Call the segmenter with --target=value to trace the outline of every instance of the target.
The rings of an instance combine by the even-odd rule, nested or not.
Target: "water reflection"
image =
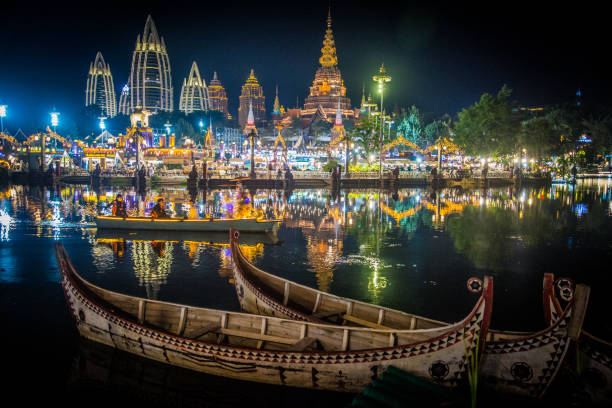
[[[594,265],[610,254],[612,206],[610,181],[575,185],[554,185],[542,188],[446,189],[435,191],[424,188],[404,189],[392,193],[378,190],[354,190],[331,193],[327,190],[297,190],[289,192],[270,190],[211,190],[193,195],[184,189],[164,188],[137,193],[131,188],[113,188],[97,191],[87,187],[67,186],[50,189],[16,186],[0,191],[0,245],[4,247],[17,236],[17,228],[37,237],[60,240],[81,235],[90,257],[82,262],[102,279],[119,279],[119,274],[130,274],[150,298],[164,298],[163,288],[172,286],[177,301],[196,282],[210,285],[214,281],[218,290],[231,279],[228,234],[204,235],[149,235],[91,230],[94,215],[109,210],[111,202],[119,192],[125,197],[130,214],[146,215],[158,197],[164,197],[176,216],[198,217],[254,214],[283,219],[278,238],[244,235],[243,252],[255,263],[264,269],[329,292],[412,311],[416,308],[431,309],[427,304],[415,305],[415,295],[441,294],[440,285],[463,285],[467,277],[492,273],[534,286],[539,297],[538,273],[546,271],[572,275],[580,263]],[[439,318],[451,321],[453,316],[440,312]],[[457,302],[469,303],[470,298],[458,296]],[[122,280],[115,288],[122,291],[127,283]],[[277,248],[278,239],[286,242]],[[222,289],[232,294],[233,288]]]

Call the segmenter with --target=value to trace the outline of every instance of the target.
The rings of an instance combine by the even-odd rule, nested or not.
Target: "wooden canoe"
[[[474,353],[481,338],[486,335],[491,317],[493,281],[490,277],[485,279],[483,291],[471,312],[460,322],[438,328],[414,330],[379,330],[368,328],[335,326],[241,313],[194,307],[139,298],[109,291],[91,284],[78,275],[61,243],[56,243],[55,250],[62,286],[68,306],[82,337],[151,359],[193,370],[236,379],[291,386],[353,392],[360,392],[391,364],[414,375],[430,378],[430,371],[440,372],[438,383],[451,387],[456,385],[466,369],[466,353]]]
[[[239,219],[195,219],[173,218],[161,218],[157,219],[150,217],[130,217],[96,216],[95,221],[98,228],[111,229],[147,230],[170,231],[197,231],[220,232],[227,232],[232,228],[239,228],[246,232],[275,232],[279,226],[280,220],[272,220],[251,218]]]
[[[288,318],[303,321],[350,327],[358,326],[381,330],[426,330],[445,327],[447,323],[371,304],[337,296],[295,283],[263,271],[250,263],[241,252],[238,244],[240,233],[232,230],[230,234],[233,272],[236,290],[242,309],[250,313]],[[552,273],[544,276],[544,306],[550,323],[547,328],[539,332],[504,332],[489,330],[484,348],[481,373],[485,382],[502,391],[538,397],[542,396],[554,378],[569,347],[570,334],[568,328],[572,314],[572,302],[563,311],[554,295],[554,279]],[[583,307],[574,322],[579,333],[586,306]],[[585,294],[588,300],[588,286]]]
[[[95,234],[96,239],[100,241],[117,241],[121,240],[130,241],[159,241],[182,242],[192,242],[218,244],[225,246],[229,246],[229,236],[227,232],[205,231],[170,231],[148,230],[130,230],[98,229]],[[274,245],[280,243],[277,234],[266,232],[254,232],[241,236],[241,243],[249,245],[254,245],[261,243],[268,245]]]

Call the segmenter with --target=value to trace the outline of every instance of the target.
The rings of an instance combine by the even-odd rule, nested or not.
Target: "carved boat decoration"
[[[425,330],[446,326],[447,323],[371,304],[337,296],[295,283],[263,271],[250,263],[241,253],[238,241],[240,234],[233,229],[230,234],[232,257],[232,264],[235,286],[242,309],[250,313],[288,318],[303,321],[350,327],[359,326],[382,330]],[[588,297],[589,288],[581,284],[574,298],[580,299],[580,307],[574,319],[572,333],[569,328],[574,302],[568,302],[563,310],[554,295],[554,279],[552,273],[544,276],[544,304],[549,324],[546,329],[535,333],[489,331],[484,346],[481,374],[485,383],[501,391],[537,397],[542,396],[556,375],[570,344],[570,338],[576,339],[580,332]],[[468,283],[468,289],[475,292],[482,291],[482,281],[472,278]],[[437,373],[447,371],[443,366],[432,372],[427,375],[435,381]]]
[[[78,274],[61,244],[57,242],[55,250],[62,286],[68,306],[81,336],[90,340],[154,360],[210,374],[243,380],[290,386],[352,392],[360,392],[391,364],[414,375],[429,377],[432,370],[439,374],[437,382],[449,387],[455,386],[466,369],[466,353],[475,353],[476,345],[487,332],[491,316],[493,280],[486,277],[483,290],[472,311],[460,322],[435,328],[414,330],[378,330],[370,328],[334,326],[279,318],[195,307],[134,297],[106,290],[89,283]]]
[[[213,219],[209,218],[203,219],[167,218],[133,217],[97,216],[95,219],[96,226],[101,229],[144,230],[171,231],[188,231],[227,232],[232,228],[236,228],[246,232],[275,232],[277,229],[281,220],[273,220],[252,218],[236,219]]]

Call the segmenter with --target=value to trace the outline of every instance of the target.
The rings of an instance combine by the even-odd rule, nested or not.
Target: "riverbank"
[[[299,176],[291,179],[281,178],[271,178],[261,175],[256,178],[241,177],[235,178],[219,178],[199,179],[197,185],[201,188],[234,188],[240,185],[250,188],[283,189],[296,188],[379,188],[392,189],[408,187],[423,187],[432,186],[436,188],[457,187],[469,188],[498,187],[508,185],[524,184],[529,185],[545,185],[551,182],[548,177],[524,177],[519,180],[507,177],[493,177],[485,179],[479,177],[459,178],[442,177],[434,178],[423,175],[395,178],[388,176],[382,178],[356,174],[344,175],[338,180],[334,180],[330,177],[323,177],[319,174],[309,178],[307,173]],[[4,181],[19,185],[35,185],[60,183],[65,184],[87,185],[98,184],[104,186],[126,186],[135,185],[135,178],[128,175],[116,175],[100,177],[97,182],[90,175],[56,175],[44,172],[14,172],[7,175]],[[154,186],[160,184],[169,184],[152,177],[147,179],[147,185]],[[172,185],[188,184],[188,177],[173,179]]]

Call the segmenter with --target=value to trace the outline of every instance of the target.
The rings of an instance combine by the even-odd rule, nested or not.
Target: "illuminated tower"
[[[247,118],[243,129],[243,134],[248,135],[250,134],[252,129],[257,135],[258,133],[255,121],[253,110],[253,106],[250,102],[249,106]]]
[[[207,111],[209,106],[208,101],[208,95],[205,82],[201,78],[196,62],[194,61],[190,69],[189,77],[184,80],[181,90],[179,105],[179,110],[187,114],[197,111]]]
[[[331,13],[328,13],[327,27],[323,43],[322,54],[319,59],[320,67],[316,70],[315,78],[311,87],[309,95],[305,100],[304,107],[301,112],[302,117],[308,119],[312,119],[319,110],[326,115],[320,115],[330,119],[334,117],[338,100],[340,101],[342,115],[348,119],[354,118],[354,112],[351,108],[350,100],[346,95],[346,88],[344,85],[338,65],[338,61],[333,34],[331,27],[332,22],[331,17]]]
[[[129,79],[128,82],[123,86],[120,94],[118,114],[123,115],[128,115],[131,113],[130,104],[131,99],[130,94],[130,89],[129,85],[130,81]]]
[[[228,99],[225,90],[217,76],[217,72],[214,72],[213,78],[209,84],[208,89],[208,93],[209,109],[222,112],[229,118],[228,109]]]
[[[263,90],[254,74],[253,68],[251,70],[246,82],[242,87],[242,93],[238,100],[240,101],[238,113],[239,126],[244,127],[247,121],[247,117],[249,110],[249,106],[252,106],[255,124],[259,124],[265,120],[266,111],[265,106],[265,97],[263,94]]]
[[[170,65],[165,43],[163,38],[159,36],[151,16],[149,15],[146,21],[142,37],[138,35],[132,61],[129,84],[130,92],[130,103],[129,108],[130,114],[138,107],[154,113],[173,110],[173,91]]]
[[[99,107],[102,114],[110,118],[116,116],[117,113],[116,98],[113,80],[109,65],[105,63],[102,54],[98,52],[93,63],[90,64],[89,72],[87,80],[86,91],[86,99],[85,106],[96,105]]]

